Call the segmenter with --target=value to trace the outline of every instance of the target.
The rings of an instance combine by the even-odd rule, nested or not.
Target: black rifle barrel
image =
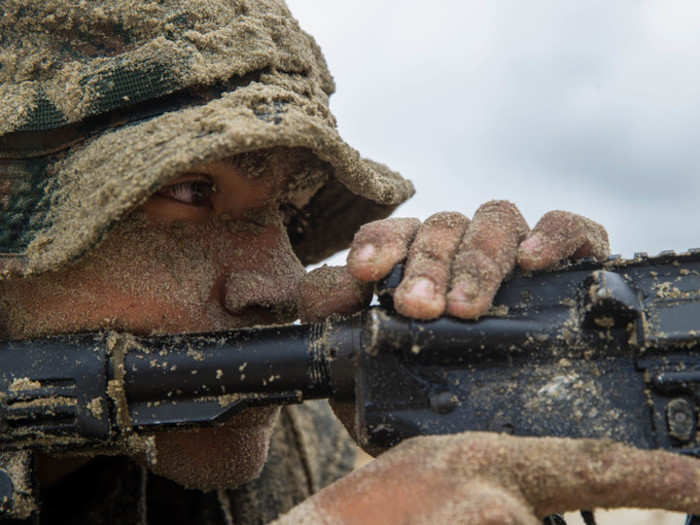
[[[160,430],[176,426],[198,426],[223,422],[236,412],[251,406],[294,403],[309,399],[330,397],[347,398],[353,395],[353,370],[347,367],[334,366],[335,384],[331,376],[330,361],[342,362],[339,353],[349,357],[358,347],[363,315],[359,315],[335,325],[330,321],[316,324],[284,326],[190,335],[143,337],[115,333],[56,336],[34,341],[9,341],[0,346],[0,444],[5,448],[68,446],[103,446],[136,430]]]
[[[310,399],[332,397],[353,397],[354,371],[347,359],[359,350],[364,314],[353,317],[314,324],[273,327],[235,331],[207,335],[163,337],[156,339],[139,339],[135,347],[124,353],[123,363],[125,395],[132,426],[140,427],[212,423],[226,420],[231,414],[251,406],[292,403]]]

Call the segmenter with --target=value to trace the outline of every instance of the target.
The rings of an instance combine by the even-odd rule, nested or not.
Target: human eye
[[[201,178],[200,179],[178,180],[160,189],[156,195],[184,204],[202,207],[211,207],[211,198],[215,191],[214,183],[207,179]]]

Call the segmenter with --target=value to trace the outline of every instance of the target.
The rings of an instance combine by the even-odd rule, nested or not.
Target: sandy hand
[[[700,513],[700,461],[662,451],[643,451],[609,441],[550,438],[518,438],[502,434],[482,433],[466,433],[447,436],[433,436],[410,439],[382,455],[366,466],[328,487],[280,519],[276,524],[299,523],[359,524],[365,525],[395,523],[420,524],[446,523],[480,525],[513,524],[540,525],[543,517],[556,512],[603,507],[643,507]]]
[[[298,314],[303,322],[319,322],[334,313],[343,314],[350,314],[358,311],[368,306],[372,296],[373,284],[361,281],[350,275],[346,267],[329,266],[325,265],[308,273],[301,282],[298,291]]]
[[[351,276],[362,282],[374,282],[387,275],[395,264],[406,258],[404,277],[394,295],[394,306],[400,314],[417,319],[432,319],[446,313],[464,319],[477,318],[487,312],[501,283],[518,262],[523,269],[532,270],[548,268],[568,257],[592,256],[601,259],[609,253],[608,238],[603,227],[587,218],[567,212],[555,211],[547,213],[531,231],[515,205],[506,201],[490,201],[479,208],[471,221],[459,212],[444,212],[433,215],[422,224],[416,219],[392,218],[365,224],[355,236],[348,258],[348,271]]]

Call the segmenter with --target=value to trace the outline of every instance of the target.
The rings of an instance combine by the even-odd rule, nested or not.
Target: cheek
[[[185,235],[181,232],[170,233],[159,228],[131,228],[115,232],[86,263],[79,273],[83,275],[96,275],[95,281],[108,299],[104,307],[110,309],[119,322],[120,328],[139,331],[174,330],[190,331],[199,324],[203,305],[209,301],[217,275],[215,256],[209,243],[210,237],[203,232],[199,235]]]
[[[54,333],[104,329],[126,330],[137,333],[215,331],[245,326],[257,320],[234,316],[225,306],[227,295],[245,296],[245,289],[238,286],[246,280],[235,277],[249,275],[271,281],[268,301],[289,301],[304,270],[293,255],[285,232],[278,225],[280,220],[260,226],[246,223],[217,221],[202,225],[174,226],[154,226],[152,222],[131,218],[124,221],[110,233],[102,244],[73,267],[65,271],[18,282],[1,296],[9,306],[8,331],[11,338],[24,338]],[[235,282],[231,292],[227,292],[227,283]]]
[[[271,226],[258,226],[237,221],[210,221],[205,224],[140,228],[132,228],[114,236],[93,261],[95,273],[107,274],[110,278],[102,283],[113,297],[112,308],[119,308],[119,318],[129,330],[176,332],[207,331],[234,328],[238,325],[225,309],[226,283],[230,276],[252,271],[265,275],[272,276],[282,238],[286,239],[286,234]]]
[[[203,314],[216,280],[216,266],[210,250],[201,244],[183,243],[167,236],[125,225],[114,230],[99,247],[79,261],[77,265],[59,273],[46,274],[8,286],[3,298],[9,305],[9,335],[14,338],[24,338],[55,333],[89,330],[112,329],[144,333],[156,331],[193,331],[201,328],[208,329],[212,322],[206,322]]]

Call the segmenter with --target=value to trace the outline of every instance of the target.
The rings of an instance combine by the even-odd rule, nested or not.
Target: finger
[[[455,255],[452,267],[452,280],[448,294],[446,310],[448,314],[458,317],[468,319],[476,318],[486,313],[502,281],[512,270],[515,265],[518,246],[528,232],[527,224],[515,205],[506,201],[491,201],[481,206],[477,211]]]
[[[372,222],[362,226],[355,236],[347,260],[349,273],[361,281],[375,281],[387,275],[395,264],[406,258],[409,246],[413,240],[420,226],[420,220],[413,218],[395,218]]]
[[[543,467],[556,474],[550,478],[551,483],[542,483],[535,491],[528,479],[520,478],[521,489],[535,508],[538,516],[544,516],[559,511],[601,507],[663,508],[667,510],[700,513],[700,460],[663,451],[646,451],[605,440],[569,440],[552,438],[536,443],[531,442],[528,447],[528,458],[542,458],[539,468],[528,470],[537,471],[540,481],[544,481]]]
[[[566,511],[602,507],[624,507],[655,508],[700,514],[700,460],[660,450],[653,451],[641,450],[608,440],[553,438],[527,438],[484,432],[469,432],[446,436],[411,439],[409,451],[415,456],[427,457],[431,463],[451,465],[453,475],[468,479],[478,476],[494,485],[508,488],[512,493],[521,495],[538,517]]]
[[[445,310],[446,303],[445,296],[448,286],[452,259],[470,222],[464,215],[454,212],[444,212],[433,215],[425,221],[418,231],[409,251],[404,271],[404,278],[394,294],[394,305],[397,311],[403,315],[418,319],[430,319],[440,316]]]
[[[527,270],[537,270],[546,268],[556,264],[563,259],[574,257],[574,258],[591,256],[599,260],[605,259],[609,253],[609,242],[606,230],[599,224],[583,216],[563,211],[551,211],[544,215],[527,238],[519,247],[518,260],[520,266]]]
[[[354,313],[369,305],[372,294],[372,285],[359,281],[349,274],[346,267],[324,265],[308,273],[301,282],[298,291],[298,311],[302,322],[315,322],[324,319],[333,313],[344,314]]]

